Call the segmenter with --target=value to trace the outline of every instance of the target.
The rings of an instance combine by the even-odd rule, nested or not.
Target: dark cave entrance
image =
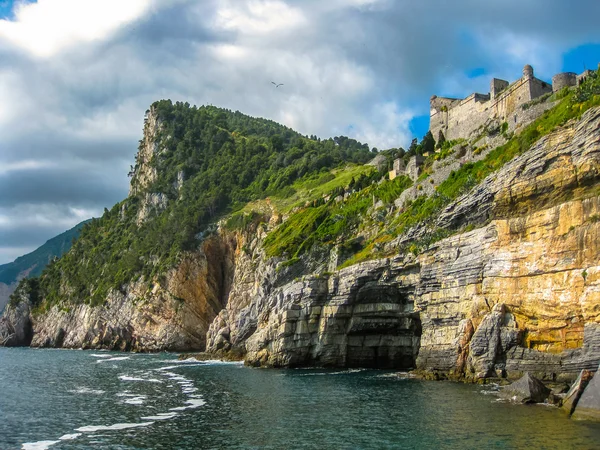
[[[346,362],[347,367],[361,367],[383,369],[409,369],[414,368],[417,355],[419,350],[422,328],[419,314],[413,311],[413,304],[406,292],[401,292],[396,286],[373,283],[362,287],[358,293],[357,298],[358,302],[354,305],[353,312],[347,331]]]

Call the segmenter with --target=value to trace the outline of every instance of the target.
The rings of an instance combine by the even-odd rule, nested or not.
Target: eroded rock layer
[[[149,351],[202,349],[205,345],[206,333],[211,322],[224,305],[230,288],[233,271],[234,239],[223,236],[218,238],[212,237],[205,241],[200,251],[185,256],[179,266],[168,273],[164,282],[155,284],[149,289],[148,284],[141,281],[127,285],[122,291],[112,291],[104,305],[96,307],[84,304],[65,309],[55,306],[46,312],[33,314],[33,339],[30,345],[41,347],[90,348],[103,348],[119,350]]]
[[[421,370],[469,377],[518,376],[527,371],[545,379],[561,377],[573,378],[583,369],[595,369],[600,358],[600,199],[597,188],[600,177],[600,110],[594,109],[585,114],[581,121],[541,139],[533,148],[487,179],[467,195],[446,208],[437,223],[441,228],[456,229],[469,225],[480,227],[442,240],[417,257],[405,255],[359,264],[331,274],[309,275],[287,283],[271,264],[260,259],[260,236],[253,241],[253,254],[238,260],[232,293],[228,304],[210,328],[207,340],[208,350],[219,353],[233,348],[245,354],[248,363],[266,365],[307,365],[314,364],[348,366],[405,367],[415,364]]]

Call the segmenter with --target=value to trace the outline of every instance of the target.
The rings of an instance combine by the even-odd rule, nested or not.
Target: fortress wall
[[[446,139],[450,140],[468,136],[472,132],[482,126],[488,118],[489,113],[487,109],[489,102],[489,95],[477,94],[473,94],[459,102],[461,103],[448,111],[448,117],[447,122],[448,126],[447,131],[444,132]]]
[[[552,91],[552,85],[533,77],[533,70],[530,66],[526,66],[529,70],[524,76],[506,87],[494,98],[490,100],[490,95],[473,93],[463,100],[433,96],[431,100],[430,127],[433,137],[437,140],[441,129],[447,141],[462,138],[467,138],[476,131],[483,128],[489,121],[507,122],[511,130],[518,128],[523,120],[530,122],[529,118],[537,109],[527,112],[522,109],[521,105]],[[506,81],[493,79],[491,83],[494,93],[506,86]]]
[[[519,123],[519,118],[522,110],[521,106],[526,103],[547,93],[552,92],[552,86],[549,84],[535,78],[527,79],[521,78],[511,85],[508,90],[500,95],[497,100],[492,106],[492,112],[491,116],[496,118],[502,122],[508,122],[510,127],[513,128]]]
[[[458,99],[433,96],[430,100],[430,126],[429,128],[435,140],[437,141],[439,135],[439,131],[442,130],[445,136],[446,132],[446,128],[448,121],[448,111],[455,107],[456,105],[460,104],[462,100]]]

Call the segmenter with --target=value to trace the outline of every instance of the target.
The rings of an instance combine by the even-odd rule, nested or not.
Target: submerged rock
[[[600,421],[600,377],[597,371],[585,388],[576,406],[572,418],[579,419],[596,420]]]
[[[520,403],[542,403],[547,399],[551,392],[540,380],[526,373],[522,378],[508,386],[507,386],[500,391],[500,397]]]

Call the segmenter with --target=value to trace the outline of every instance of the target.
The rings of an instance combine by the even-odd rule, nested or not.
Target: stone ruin
[[[511,129],[516,127],[521,120],[526,120],[522,116],[523,110],[522,106],[544,95],[559,91],[563,88],[580,84],[591,73],[589,69],[578,75],[570,72],[557,74],[552,79],[551,84],[535,77],[533,67],[527,64],[523,70],[523,76],[512,83],[501,79],[493,78],[490,84],[490,92],[486,94],[474,93],[463,99],[432,96],[430,100],[430,130],[436,139],[441,131],[447,140],[466,138],[492,121],[507,123]]]

